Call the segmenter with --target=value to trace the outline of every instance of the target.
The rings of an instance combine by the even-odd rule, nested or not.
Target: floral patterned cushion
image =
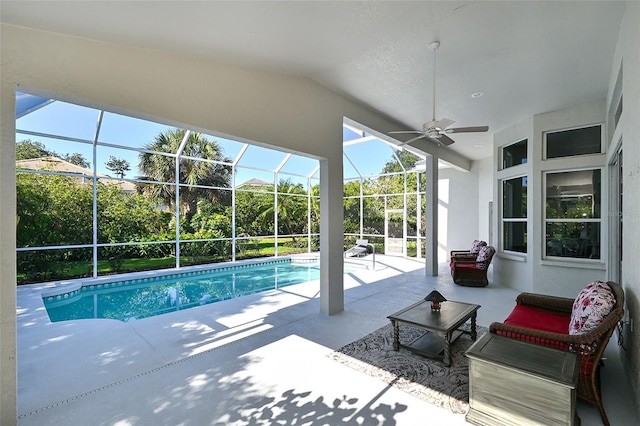
[[[472,244],[470,252],[473,253],[478,253],[482,247],[487,246],[487,243],[484,241],[478,240],[474,240],[474,241]]]
[[[612,310],[616,302],[615,297],[609,286],[605,283],[601,281],[594,281],[583,289],[576,298],[573,304],[571,318],[569,325],[569,335],[583,334],[597,327]]]
[[[480,249],[480,250],[477,255],[476,260],[478,268],[482,269],[486,269],[488,265],[483,262],[487,262],[486,261],[491,259],[495,252],[495,251],[494,247],[490,246],[485,246]]]

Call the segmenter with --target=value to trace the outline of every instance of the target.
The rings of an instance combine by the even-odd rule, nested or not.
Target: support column
[[[344,279],[343,270],[344,266],[343,251],[344,226],[343,221],[344,212],[343,207],[343,180],[342,157],[342,146],[340,143],[340,155],[330,161],[326,159],[320,160],[320,298],[321,312],[328,315],[336,314],[344,310]]]
[[[15,157],[15,100],[13,84],[3,84],[1,89],[0,106],[0,174],[0,216],[0,387],[2,391],[0,395],[0,425],[15,425],[17,420],[17,369],[16,294],[16,188]]]
[[[438,196],[438,158],[431,155],[426,155],[426,186],[425,190],[426,196],[425,227],[426,231],[425,242],[425,274],[428,276],[438,276],[438,207],[439,203]]]

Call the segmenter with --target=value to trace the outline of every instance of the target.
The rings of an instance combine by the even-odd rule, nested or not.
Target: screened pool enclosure
[[[17,92],[16,97],[16,146],[18,283],[38,282],[229,261],[251,258],[317,252],[319,248],[319,160],[217,135],[160,123],[68,102]],[[377,253],[421,257],[424,249],[425,172],[420,167],[424,159],[419,151],[387,143],[350,124],[345,124],[343,130],[344,152],[344,245],[347,249],[358,239],[367,239]]]

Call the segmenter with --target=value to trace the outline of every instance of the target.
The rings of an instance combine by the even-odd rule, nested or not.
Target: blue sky
[[[93,150],[92,145],[84,143],[23,134],[19,130],[25,130],[63,136],[69,138],[93,141],[96,132],[99,110],[60,101],[56,101],[16,119],[17,141],[28,139],[40,141],[50,150],[63,154],[81,153],[93,166]],[[105,111],[100,129],[99,142],[123,146],[120,148],[97,146],[97,173],[104,175],[113,175],[104,165],[111,155],[128,161],[132,169],[124,178],[133,178],[141,173],[137,172],[138,153],[125,147],[139,148],[151,141],[160,133],[173,127],[108,112]],[[391,159],[393,150],[379,139],[345,147],[345,152],[363,175],[374,175],[379,172],[387,161]],[[251,145],[237,165],[272,170],[281,163],[287,154],[282,152]],[[312,173],[318,164],[317,160],[306,157],[294,155],[283,168],[279,179],[288,178],[295,183],[306,180],[293,175],[297,174],[306,176]],[[249,168],[237,167],[236,185],[253,178],[258,178],[269,182],[273,182],[273,173]],[[222,148],[224,155],[233,159],[237,157],[243,147],[242,143],[214,136],[208,135],[210,139],[216,140]],[[345,178],[352,178],[358,176],[350,162],[346,158],[344,164]],[[345,128],[343,132],[344,141],[352,140],[363,136]]]

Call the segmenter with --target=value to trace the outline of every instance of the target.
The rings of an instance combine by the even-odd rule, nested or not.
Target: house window
[[[546,158],[548,159],[591,154],[598,154],[602,152],[602,125],[596,125],[594,126],[586,127],[546,133]]]
[[[521,164],[527,163],[527,138],[518,142],[509,145],[502,148],[502,168],[505,169]]]
[[[596,169],[549,173],[545,175],[546,202],[545,217],[546,234],[545,245],[545,256],[550,257],[564,257],[586,259],[600,259],[601,211],[601,169]]]
[[[502,232],[503,250],[527,253],[527,176],[522,176],[515,178],[503,180],[502,191],[503,208],[502,221]]]

